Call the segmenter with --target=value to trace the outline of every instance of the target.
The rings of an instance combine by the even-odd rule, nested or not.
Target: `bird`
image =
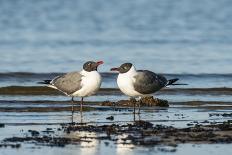
[[[161,75],[148,70],[136,70],[135,66],[131,63],[127,62],[128,63],[124,63],[119,67],[111,68],[111,71],[116,71],[119,73],[117,79],[117,84],[120,90],[126,95],[130,97],[131,97],[132,101],[135,101],[134,104],[134,114],[135,112],[135,105],[136,100],[135,99],[136,97],[140,97],[140,98],[151,94],[156,92],[165,87],[172,85],[180,85],[174,83],[180,79],[176,78],[168,80],[163,76]],[[138,113],[140,113],[140,101],[139,104],[139,108]]]
[[[102,79],[100,73],[96,70],[98,70],[98,66],[104,63],[103,61],[96,61],[98,62],[92,61],[88,61],[83,64],[83,69],[80,71],[76,71],[67,73],[63,75],[58,76],[51,80],[45,80],[41,82],[37,82],[41,84],[45,84],[49,87],[57,90],[65,94],[66,95],[71,97],[72,107],[72,115],[73,117],[74,109],[73,107],[74,103],[74,97],[81,97],[80,111],[82,115],[82,108],[84,97],[90,96],[96,93],[99,89],[100,88]]]

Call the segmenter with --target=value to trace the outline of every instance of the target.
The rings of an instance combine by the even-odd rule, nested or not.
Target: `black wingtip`
[[[170,85],[187,85],[189,84],[177,83],[178,84],[174,83],[180,79],[176,78],[174,79],[172,79],[168,80],[168,82],[167,86]]]
[[[189,84],[182,83],[174,84],[176,83],[172,84],[173,85],[187,85]]]
[[[168,80],[168,84],[166,85],[174,85],[174,83],[180,79],[176,78],[174,79],[172,79]]]
[[[50,84],[51,80],[43,80],[45,81],[37,82],[37,84]]]

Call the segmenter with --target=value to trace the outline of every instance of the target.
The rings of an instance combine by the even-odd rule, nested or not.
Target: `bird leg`
[[[72,120],[71,120],[73,124],[73,120],[74,108],[74,98],[73,96],[71,100],[72,106]]]
[[[141,102],[142,102],[140,98],[138,106],[138,114],[140,114],[140,112]]]
[[[71,100],[72,106],[72,115],[74,112],[74,98],[73,96]]]
[[[84,100],[83,96],[81,99],[80,110],[82,113],[83,102],[83,98]]]
[[[133,104],[133,111],[134,109],[133,114],[135,114],[135,109],[136,111],[135,107],[136,103],[136,99],[132,97],[130,98],[130,102],[134,103]]]
[[[136,102],[134,102],[133,105],[133,112],[135,115],[136,111],[135,113],[136,109],[135,106]]]
[[[136,121],[135,112],[136,108],[135,110],[136,99],[132,97],[130,99],[131,104],[132,102],[133,104],[133,115],[134,123]]]
[[[82,112],[83,108],[82,110],[83,106],[83,98],[84,100],[83,96],[81,99],[80,110],[81,120],[81,124],[83,120],[81,119],[83,119],[82,116]]]

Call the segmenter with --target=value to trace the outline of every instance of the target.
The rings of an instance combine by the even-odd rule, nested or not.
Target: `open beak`
[[[119,71],[119,68],[112,68],[109,70],[114,71]]]
[[[103,61],[97,61],[96,64],[97,62],[97,66],[98,66],[104,63]]]

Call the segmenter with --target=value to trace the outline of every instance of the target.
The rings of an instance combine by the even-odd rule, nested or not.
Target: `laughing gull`
[[[72,115],[74,111],[73,107],[74,97],[77,97],[75,96],[81,97],[81,105],[80,109],[81,113],[82,111],[83,98],[94,94],[97,92],[101,85],[101,76],[98,72],[97,69],[99,65],[103,64],[103,61],[93,62],[95,61],[89,61],[85,63],[84,63],[82,71],[78,72],[72,72],[53,78],[55,79],[49,80],[45,80],[42,82],[38,82],[41,84],[47,84],[47,86],[58,90],[62,92],[66,95],[72,97],[71,101],[72,103]]]
[[[129,96],[130,96],[134,101],[136,97],[140,97],[148,95],[158,91],[163,88],[170,85],[175,85],[174,83],[178,80],[177,78],[168,80],[163,76],[155,73],[148,70],[136,70],[132,63],[125,63],[120,66],[121,67],[115,68],[111,68],[111,71],[118,71],[119,73],[117,80],[117,83],[120,90],[125,94]],[[134,114],[135,112],[135,101],[134,103]],[[140,111],[140,102],[139,104],[139,113]]]

